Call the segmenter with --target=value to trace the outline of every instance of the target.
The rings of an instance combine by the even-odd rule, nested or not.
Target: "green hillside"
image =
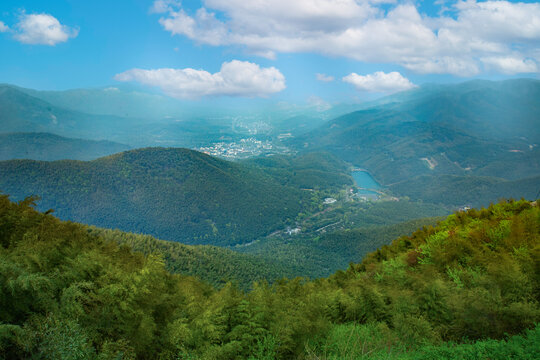
[[[326,277],[338,270],[346,269],[351,262],[358,262],[368,253],[383,245],[387,245],[397,236],[411,233],[418,228],[433,224],[452,212],[444,207],[426,203],[401,200],[397,202],[386,201],[367,203],[356,201],[337,202],[312,215],[296,223],[301,230],[298,234],[275,233],[250,243],[233,247],[235,251],[259,256],[286,264],[294,269],[294,275],[304,277],[315,278]]]
[[[128,246],[134,251],[149,255],[159,255],[164,261],[166,269],[172,273],[194,276],[203,281],[219,288],[230,282],[236,283],[240,289],[249,290],[254,282],[265,280],[271,282],[285,277],[292,278],[296,276],[292,265],[273,258],[266,258],[254,255],[240,253],[220,247],[205,245],[188,245],[171,241],[159,240],[151,236],[124,232],[117,230],[104,229],[91,226],[86,229],[90,236],[96,236],[105,240]]]
[[[317,201],[310,192],[301,190],[298,183],[288,183],[295,167],[275,173],[259,167],[224,161],[195,151],[184,149],[147,148],[125,152],[88,162],[72,161],[45,162],[18,160],[0,162],[0,189],[18,199],[31,195],[40,196],[39,209],[46,210],[52,207],[60,218],[103,227],[148,234],[167,240],[172,240],[190,244],[232,245],[248,242],[291,224],[299,212],[311,209]],[[327,169],[321,162],[316,178],[328,178],[328,184],[340,184],[344,181],[352,182],[351,178],[335,171],[335,166]]]
[[[7,359],[31,358],[124,359],[321,359],[365,358],[370,359],[459,359],[533,359],[538,357],[540,282],[537,265],[540,261],[540,209],[525,201],[498,204],[489,208],[451,215],[436,227],[429,227],[403,237],[367,256],[364,261],[328,278],[311,282],[298,279],[278,282],[271,286],[263,282],[255,285],[250,293],[244,293],[229,284],[217,291],[193,278],[167,273],[163,260],[155,256],[145,256],[88,233],[86,228],[34,211],[29,202],[11,203],[6,196],[0,196],[0,356]]]
[[[482,205],[488,204],[495,199],[499,199],[504,197],[513,198],[535,198],[538,194],[540,190],[540,176],[538,176],[512,181],[494,177],[472,176],[442,175],[436,176],[425,175],[403,181],[389,186],[390,190],[397,194],[405,195],[415,199],[421,199],[427,202],[434,203],[451,204],[455,206],[462,206],[466,205],[478,207]]]
[[[329,150],[342,159],[369,170],[378,181],[385,185],[391,185],[421,176],[433,176],[429,187],[435,188],[440,175],[495,177],[510,180],[519,180],[540,175],[540,106],[538,102],[540,95],[540,81],[520,79],[501,82],[477,81],[451,85],[425,86],[381,101],[373,107],[342,116],[301,137],[294,139],[293,144],[299,149],[315,150],[320,149]],[[509,193],[503,191],[493,194],[491,198],[514,196],[515,192]],[[519,197],[530,194],[525,190]],[[443,195],[435,200],[441,202]]]
[[[338,190],[345,186],[349,186],[353,184],[349,169],[350,166],[331,154],[324,152],[314,152],[310,153],[305,153],[295,156],[278,155],[267,157],[258,157],[242,161],[244,164],[255,166],[266,172],[273,177],[281,180],[282,185],[305,189],[329,190],[328,189]]]
[[[66,159],[77,160],[91,160],[123,151],[128,150],[129,146],[108,141],[94,141],[88,140],[67,138],[48,133],[0,133],[0,160],[23,159],[42,160],[49,161]]]
[[[248,246],[242,246],[233,248],[237,251],[286,264],[292,271],[292,275],[314,279],[328,276],[339,270],[346,269],[351,262],[359,262],[367,254],[375,250],[381,246],[389,244],[397,236],[411,233],[422,226],[435,225],[440,218],[426,218],[390,225],[373,225],[329,232],[316,235],[297,236],[286,238],[275,237],[261,240]]]

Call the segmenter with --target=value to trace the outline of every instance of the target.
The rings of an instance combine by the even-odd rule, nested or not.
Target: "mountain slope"
[[[108,141],[97,141],[67,138],[48,133],[0,133],[0,160],[23,159],[42,160],[49,161],[66,159],[79,160],[90,160],[116,153],[123,151],[128,150],[129,146]]]
[[[499,178],[492,177],[443,175],[435,177],[426,175],[396,183],[389,187],[392,192],[433,203],[453,204],[457,206],[464,205],[475,207],[488,204],[503,197],[518,199],[522,197],[526,199],[534,199],[539,195],[540,189],[540,176],[511,181]]]
[[[352,185],[352,180],[349,169],[349,165],[331,154],[325,152],[302,153],[295,156],[277,155],[266,157],[258,157],[245,160],[241,163],[252,166],[255,166],[264,171],[273,177],[282,180],[282,185],[305,189],[329,189],[338,190],[347,185]]]
[[[206,106],[200,111],[196,109],[189,109],[176,114],[179,105],[176,100],[162,96],[133,92],[116,91],[109,89],[71,90],[63,92],[43,92],[0,84],[0,122],[3,132],[46,132],[68,137],[95,140],[107,140],[127,144],[133,147],[160,146],[199,147],[224,139],[235,140],[243,137],[247,134],[236,133],[225,109],[216,109]],[[169,116],[169,110],[177,116]]]
[[[59,107],[74,111],[97,115],[108,115],[132,118],[144,118],[157,119],[181,114],[186,111],[179,101],[165,96],[138,91],[137,90],[126,86],[114,87],[81,89],[75,89],[63,91],[40,91],[16,87],[20,91]]]
[[[147,148],[117,154],[89,162],[69,161],[46,162],[18,160],[0,162],[0,190],[18,199],[31,195],[37,195],[43,199],[39,204],[40,209],[54,208],[59,217],[103,227],[150,234],[162,239],[171,240],[192,244],[232,245],[250,241],[290,224],[299,212],[310,206],[310,194],[298,187],[283,185],[290,174],[271,175],[258,167],[225,161],[194,151],[183,149]],[[330,179],[334,176],[343,178],[341,174],[328,170],[325,175]]]
[[[351,262],[360,262],[365,255],[384,245],[388,245],[392,240],[399,236],[411,233],[421,227],[435,224],[443,218],[424,218],[391,225],[367,226],[325,233],[321,233],[317,236],[300,236],[284,239],[276,238],[264,239],[248,246],[238,247],[234,250],[247,254],[255,255],[285,264],[292,268],[294,275],[314,279],[328,276],[339,270],[346,269]]]
[[[114,141],[120,139],[130,138],[134,134],[125,134],[122,129],[131,128],[140,125],[139,120],[107,115],[93,115],[61,108],[27,94],[14,87],[6,85],[0,85],[0,120],[3,132],[46,132],[68,137],[91,139],[105,139]]]
[[[510,80],[502,82],[474,81],[455,85],[427,86],[394,96],[372,108],[348,114],[333,120],[314,131],[293,141],[298,149],[311,151],[321,149],[331,151],[339,157],[356,165],[368,169],[378,181],[385,185],[397,183],[420,176],[433,176],[431,185],[435,186],[437,177],[441,175],[472,176],[488,176],[516,180],[540,175],[540,107],[540,80]]]
[[[118,230],[113,230],[94,227],[87,227],[87,231],[90,236],[96,236],[105,240],[128,246],[134,251],[149,255],[158,255],[163,258],[167,270],[172,273],[195,277],[218,288],[229,282],[237,284],[241,289],[246,290],[250,289],[254,282],[263,281],[273,282],[284,277],[294,278],[294,270],[290,265],[276,260],[248,254],[243,254],[220,247],[205,245],[188,245],[171,241],[159,240],[150,236],[123,232]]]
[[[351,162],[368,168],[385,184],[397,182],[417,175],[428,174],[484,175],[516,179],[540,174],[540,155],[537,144],[540,140],[540,106],[537,100],[540,96],[540,81],[516,80],[497,83],[485,82],[438,87],[434,90],[417,90],[418,96],[409,95],[411,99],[397,103],[391,103],[345,115],[330,122],[313,132],[296,140],[298,146],[314,149],[329,149]]]
[[[229,283],[218,291],[194,278],[168,273],[161,258],[146,256],[89,233],[85,227],[36,212],[28,200],[17,204],[0,195],[0,348],[2,356],[9,359],[54,358],[109,359],[113,358],[160,359],[188,358],[205,359],[392,358],[446,359],[467,358],[477,359],[538,358],[540,284],[537,266],[540,260],[539,207],[524,201],[498,204],[489,208],[454,214],[438,226],[424,229],[403,237],[367,256],[363,262],[328,278],[314,281],[282,280],[270,286],[263,282],[255,285],[249,293],[243,293]]]

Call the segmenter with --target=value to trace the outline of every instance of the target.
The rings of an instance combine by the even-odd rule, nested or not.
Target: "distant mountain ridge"
[[[432,185],[436,185],[438,176],[443,175],[496,177],[511,180],[540,176],[540,80],[520,79],[500,82],[474,81],[450,85],[432,85],[412,90],[383,99],[370,108],[345,115],[328,122],[312,132],[293,140],[291,144],[301,151],[328,150],[345,160],[369,170],[378,181],[385,185],[395,184],[421,176],[432,176]],[[399,193],[403,195],[410,195],[406,192]]]
[[[108,115],[93,115],[71,110],[56,106],[21,91],[14,87],[6,85],[0,85],[0,120],[3,132],[45,132],[67,137],[88,139],[92,140],[101,139],[112,141],[133,138],[133,134],[125,133],[125,129],[132,129],[142,125],[140,120]]]
[[[223,141],[234,141],[253,136],[252,124],[263,124],[266,130],[256,134],[264,136],[276,136],[286,132],[303,133],[326,121],[330,115],[308,106],[271,106],[267,104],[262,108],[254,107],[236,108],[221,104],[215,107],[207,103],[188,103],[162,95],[145,92],[125,86],[57,91],[40,91],[7,84],[0,84],[0,122],[3,132],[47,132],[66,137],[94,140],[107,140],[127,144],[134,147],[162,146],[195,148]]]
[[[107,87],[75,89],[60,91],[42,91],[8,85],[6,86],[11,86],[24,93],[59,107],[79,112],[96,115],[106,115],[133,118],[145,118],[156,119],[163,118],[167,116],[177,116],[187,111],[179,101],[165,96],[141,91],[124,85],[107,86]]]
[[[91,160],[130,149],[128,145],[107,141],[94,141],[90,140],[66,138],[50,133],[0,133],[0,160],[24,159],[41,160],[49,161],[66,159],[77,160]]]
[[[88,90],[89,94],[99,94],[94,97],[85,98],[86,90],[75,90],[64,92],[50,92],[51,96],[41,96],[50,93],[20,88],[12,85],[0,84],[0,122],[3,132],[23,132],[50,133],[65,137],[92,140],[105,140],[127,144],[131,147],[161,146],[192,147],[200,146],[234,135],[229,125],[212,118],[159,118],[159,116],[147,116],[150,109],[145,104],[139,104],[147,109],[138,111],[138,107],[134,105],[129,114],[118,110],[123,107],[115,108],[115,101],[105,101],[109,96],[106,90]],[[102,100],[111,109],[110,114],[100,114],[98,103]],[[122,107],[138,103],[136,95]],[[162,108],[156,106],[157,111]],[[96,104],[92,105],[93,100]]]

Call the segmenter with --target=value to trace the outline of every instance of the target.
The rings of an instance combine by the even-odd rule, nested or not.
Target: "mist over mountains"
[[[105,140],[99,141],[67,138],[49,133],[44,133],[34,132],[32,133],[0,133],[0,160],[23,159],[29,159],[49,161],[70,159],[75,160],[92,160],[115,153],[124,151],[129,149],[130,147],[126,145]]]
[[[433,188],[431,193],[439,191],[439,196],[429,196],[430,201],[448,202],[448,176],[444,183],[440,175],[453,175],[461,183],[459,195],[451,191],[457,199],[452,202],[472,202],[478,205],[486,205],[487,197],[473,199],[470,195],[464,196],[464,191],[474,192],[484,186],[476,177],[490,177],[513,181],[537,176],[540,172],[540,122],[540,80],[521,79],[498,82],[482,81],[472,81],[454,85],[430,85],[388,97],[372,107],[345,115],[330,121],[319,128],[292,140],[296,147],[305,151],[323,149],[330,151],[346,161],[369,170],[377,180],[393,189],[396,193],[424,199],[421,193],[406,185],[421,176],[422,188]],[[522,196],[530,196],[535,187],[524,188],[517,187],[525,191]],[[518,191],[511,196],[520,196]]]
[[[476,80],[451,85],[429,84],[364,104],[352,105],[338,105],[318,111],[283,107],[270,113],[267,118],[234,116],[222,113],[217,109],[210,110],[214,115],[183,107],[181,102],[160,95],[141,92],[128,87],[72,90],[57,92],[37,91],[6,85],[0,87],[0,116],[4,132],[17,134],[3,134],[1,159],[27,158],[38,160],[72,159],[89,160],[131,148],[150,145],[195,147],[220,142],[225,144],[249,137],[273,142],[292,152],[329,151],[352,166],[366,169],[395,195],[453,206],[465,204],[486,205],[496,197],[531,197],[537,191],[534,178],[540,174],[540,127],[538,123],[540,116],[540,80],[518,79],[497,82]],[[352,106],[361,110],[339,116],[340,112],[350,110]],[[110,142],[91,142],[87,140],[105,139]],[[164,116],[165,112],[175,113],[176,117]],[[57,137],[87,139],[82,141]]]

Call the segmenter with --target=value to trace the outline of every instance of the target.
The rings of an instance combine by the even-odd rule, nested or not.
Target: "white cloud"
[[[0,21],[0,33],[5,32],[6,32],[10,29],[9,28],[4,22]]]
[[[206,11],[206,9],[202,8],[197,11],[194,19],[189,16],[182,10],[176,12],[171,10],[169,18],[160,18],[160,24],[174,35],[184,35],[197,41],[198,42],[213,45],[220,45],[226,41],[227,30],[224,24],[215,18],[215,15]]]
[[[176,0],[155,0],[150,9],[151,14],[152,13],[165,13],[169,11],[174,11],[174,9],[179,8],[181,5],[180,1]]]
[[[331,82],[335,80],[336,79],[332,76],[326,75],[327,74],[318,73],[316,74],[316,78],[318,81],[325,82]]]
[[[53,46],[61,42],[65,42],[70,38],[75,38],[78,34],[78,30],[61,24],[56,18],[48,14],[23,14],[16,26],[16,32],[14,38],[21,42],[27,44],[37,44]]]
[[[251,53],[273,59],[277,53],[296,53],[303,52],[318,53],[330,56],[346,57],[365,62],[398,64],[413,71],[423,73],[447,73],[463,76],[469,76],[485,71],[483,58],[511,56],[528,65],[520,67],[527,70],[540,62],[540,58],[535,57],[540,39],[540,3],[513,3],[506,1],[459,1],[448,9],[443,1],[440,15],[433,17],[421,15],[412,0],[381,7],[380,2],[390,3],[394,1],[362,0],[260,0],[255,1],[235,0],[203,0],[204,6],[191,15],[176,2],[174,6],[159,6],[164,14],[159,20],[164,29],[174,34],[187,37],[201,44],[239,46]],[[160,3],[165,0],[158,0],[154,4]],[[496,69],[490,64],[489,70]],[[453,17],[447,16],[448,11]]]
[[[343,81],[354,85],[360,91],[389,93],[406,90],[413,88],[416,86],[398,72],[385,73],[380,71],[364,76],[352,73],[342,78]]]
[[[321,98],[317,96],[313,95],[314,96],[310,96],[307,100],[307,104],[311,107],[313,107],[316,111],[321,112],[327,111],[328,110],[332,108],[332,107],[328,102]]]
[[[481,60],[487,68],[502,73],[506,74],[529,73],[534,73],[538,71],[537,64],[533,61],[529,59],[523,59],[518,57],[506,56],[500,57],[490,57],[482,58]]]
[[[114,76],[117,81],[135,81],[147,85],[160,87],[169,96],[180,98],[196,98],[204,96],[222,96],[265,97],[271,94],[279,92],[285,89],[285,78],[279,70],[273,67],[263,68],[253,63],[235,60],[223,63],[219,72],[212,74],[204,70],[197,70],[189,68],[183,69],[172,69],[168,68],[151,70],[133,69]]]

